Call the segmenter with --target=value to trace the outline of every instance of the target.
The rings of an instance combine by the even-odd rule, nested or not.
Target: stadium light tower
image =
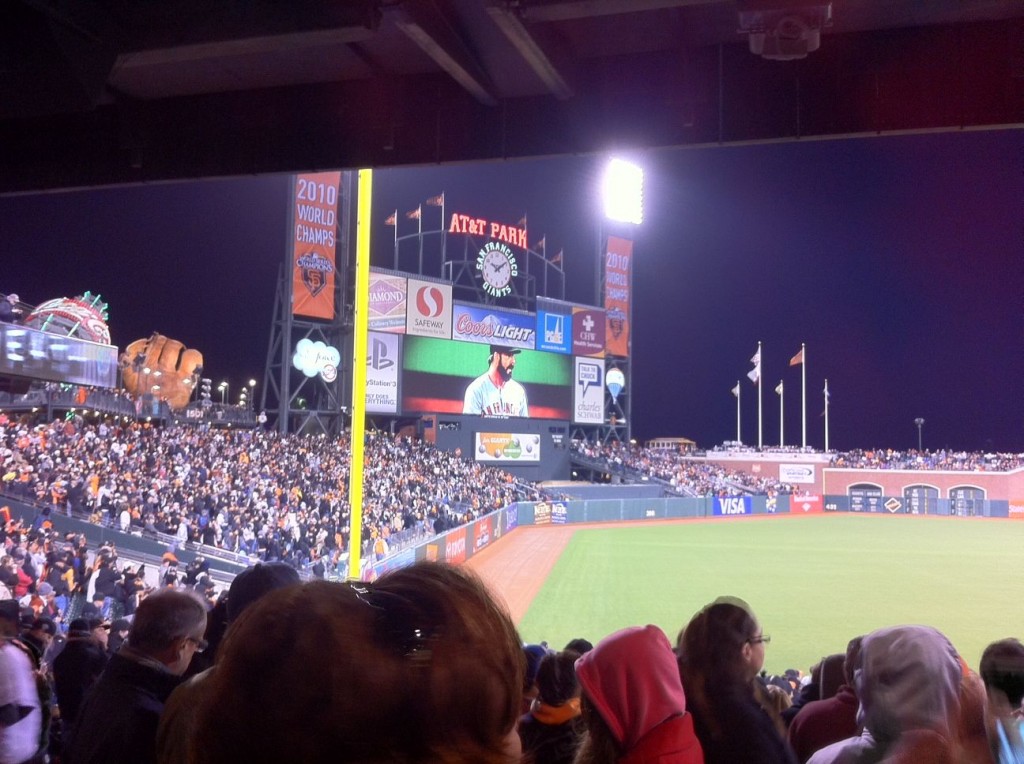
[[[218,389],[221,393],[222,399],[222,405],[226,404],[227,397],[229,385],[227,381],[223,381],[218,385]]]
[[[922,444],[922,428],[925,421],[922,417],[918,417],[914,419],[914,423],[917,427],[918,433],[918,451],[919,453],[923,451]]]
[[[254,399],[255,401],[254,389],[257,383],[257,382],[254,378],[250,378],[248,382],[249,390],[249,398],[250,408],[254,408]]]
[[[637,225],[643,223],[643,170],[635,164],[618,158],[612,158],[606,167],[602,185],[602,194],[605,215],[608,219]]]
[[[597,431],[602,442],[630,439],[632,424],[631,400],[632,374],[629,351],[632,316],[633,247],[637,229],[644,219],[644,171],[639,165],[621,158],[610,158],[604,168],[599,187],[603,214],[598,217],[598,267],[596,271],[598,304],[604,307],[607,323],[606,346],[606,364],[614,368],[617,374],[616,392],[611,394],[605,383],[604,423]]]

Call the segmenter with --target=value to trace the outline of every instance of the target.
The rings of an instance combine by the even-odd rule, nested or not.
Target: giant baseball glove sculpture
[[[184,344],[155,332],[150,338],[137,340],[128,345],[121,357],[123,386],[131,393],[138,395],[152,393],[165,400],[173,410],[180,410],[188,404],[202,370],[203,356],[199,351],[185,348]]]

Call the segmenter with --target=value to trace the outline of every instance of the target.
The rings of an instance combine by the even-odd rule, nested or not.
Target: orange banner
[[[631,264],[633,245],[632,241],[609,235],[606,249],[604,274],[605,284],[606,335],[605,340],[607,354],[629,357],[631,281]]]
[[[292,216],[293,220],[293,285],[292,308],[293,315],[332,320],[335,316],[334,290],[336,263],[336,249],[338,233],[338,214],[341,172],[322,173],[296,175],[294,184]]]

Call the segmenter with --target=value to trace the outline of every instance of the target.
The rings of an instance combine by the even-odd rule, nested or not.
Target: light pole
[[[609,335],[606,350],[608,354],[625,358],[620,368],[624,369],[626,386],[631,390],[632,380],[632,367],[628,348],[632,321],[633,238],[644,217],[644,170],[636,164],[619,158],[611,158],[605,167],[601,188],[601,196],[604,214],[598,220],[598,267],[596,272],[598,301],[605,308],[610,326],[614,331]],[[612,427],[603,437],[621,437],[614,425],[625,424],[625,439],[631,438],[632,419],[630,394],[620,403],[617,396],[612,396],[610,407],[606,401],[605,414],[611,412]],[[606,235],[607,225],[613,230],[625,232],[627,237]]]
[[[249,387],[249,402],[250,408],[254,408],[254,389],[257,383],[255,379],[250,378],[248,383]]]
[[[225,405],[227,397],[229,385],[227,381],[223,381],[219,384],[218,389],[221,393],[222,401],[222,405]]]
[[[922,417],[918,417],[914,419],[914,423],[917,427],[918,433],[918,451],[919,453],[923,451],[922,444],[922,428],[925,421]]]

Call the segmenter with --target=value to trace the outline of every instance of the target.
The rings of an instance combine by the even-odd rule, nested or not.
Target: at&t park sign
[[[514,254],[508,245],[516,246],[523,249],[527,249],[527,229],[516,226],[511,226],[454,212],[447,232],[484,236],[491,238],[478,253],[476,267],[480,274],[484,291],[495,297],[504,297],[512,292],[512,281],[518,274],[518,266]]]

